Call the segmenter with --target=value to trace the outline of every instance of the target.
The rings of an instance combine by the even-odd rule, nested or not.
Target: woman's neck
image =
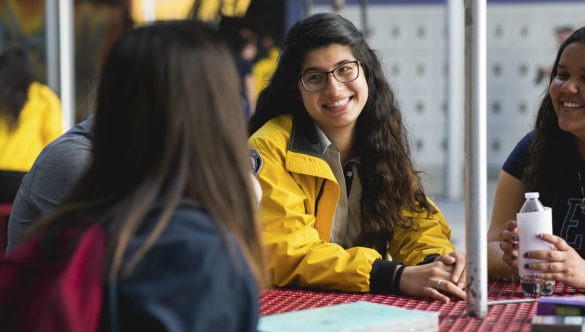
[[[332,131],[331,130],[324,132],[328,138],[334,145],[340,153],[341,164],[343,165],[353,156],[353,152],[355,143],[354,136],[354,130],[342,130]]]

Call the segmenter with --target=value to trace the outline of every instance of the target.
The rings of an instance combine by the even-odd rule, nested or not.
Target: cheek
[[[364,91],[362,92],[364,97],[364,100],[367,101],[369,96],[369,90],[367,85],[365,85],[362,90]]]
[[[315,104],[311,97],[312,96],[302,93],[300,99],[303,106],[306,112],[312,117],[312,114],[315,113],[314,110],[315,106],[313,105]]]
[[[369,95],[369,91],[367,82],[364,80],[360,85],[359,90],[361,97],[361,98],[365,104],[366,103],[368,99]]]
[[[310,110],[311,107],[315,107],[313,105],[317,103],[317,101],[319,94],[317,93],[309,93],[305,91],[299,91],[299,97],[306,110]]]
[[[558,97],[560,93],[561,88],[561,84],[555,80],[553,80],[550,85],[548,91],[550,95],[553,100],[554,103]]]

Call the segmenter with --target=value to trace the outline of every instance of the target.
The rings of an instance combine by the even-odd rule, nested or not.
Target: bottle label
[[[537,234],[542,233],[552,234],[552,209],[546,206],[544,211],[517,213],[517,224],[519,240],[519,250],[518,254],[519,258],[519,275],[524,276],[532,274],[536,272],[524,269],[525,264],[537,262],[546,262],[542,260],[524,258],[524,253],[528,251],[541,250],[552,250],[552,245],[536,237]]]

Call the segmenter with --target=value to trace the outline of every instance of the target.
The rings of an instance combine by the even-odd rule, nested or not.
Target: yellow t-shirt
[[[252,69],[252,73],[254,77],[256,88],[256,93],[257,95],[264,89],[274,72],[277,66],[280,49],[276,47],[274,47],[269,50],[267,57],[263,58],[259,60],[253,65]]]
[[[37,82],[33,82],[30,86],[28,92],[28,99],[23,108],[20,114],[17,125],[12,131],[8,131],[8,126],[5,120],[0,119],[0,170],[18,171],[27,172],[29,171],[38,155],[45,146],[63,133],[62,114],[60,101],[58,97],[49,87]]]

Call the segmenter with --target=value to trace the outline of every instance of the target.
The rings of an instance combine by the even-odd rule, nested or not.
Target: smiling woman
[[[355,292],[400,293],[449,301],[448,295],[465,298],[465,255],[454,248],[450,241],[450,230],[438,208],[427,198],[410,156],[408,138],[394,94],[383,74],[382,66],[374,51],[368,46],[362,33],[348,20],[335,14],[321,13],[306,18],[293,25],[285,39],[276,71],[259,97],[256,112],[250,121],[251,136],[248,142],[264,160],[258,177],[263,193],[260,211],[265,243],[270,255],[269,266],[275,285],[321,288]]]
[[[489,248],[488,262],[490,275],[495,278],[506,279],[514,279],[518,272],[518,257],[522,254],[526,257],[550,260],[550,263],[531,264],[527,267],[540,274],[543,279],[557,280],[581,289],[585,288],[585,227],[585,208],[582,203],[585,196],[583,179],[585,175],[585,27],[577,30],[561,44],[550,76],[548,89],[541,102],[533,131],[529,133],[519,142],[502,167],[495,196],[491,223],[488,234]],[[529,191],[539,192],[543,205],[552,207],[553,217],[553,234],[542,234],[542,239],[554,245],[557,250],[548,252],[518,252],[518,238],[515,217],[524,201],[524,193]]]

